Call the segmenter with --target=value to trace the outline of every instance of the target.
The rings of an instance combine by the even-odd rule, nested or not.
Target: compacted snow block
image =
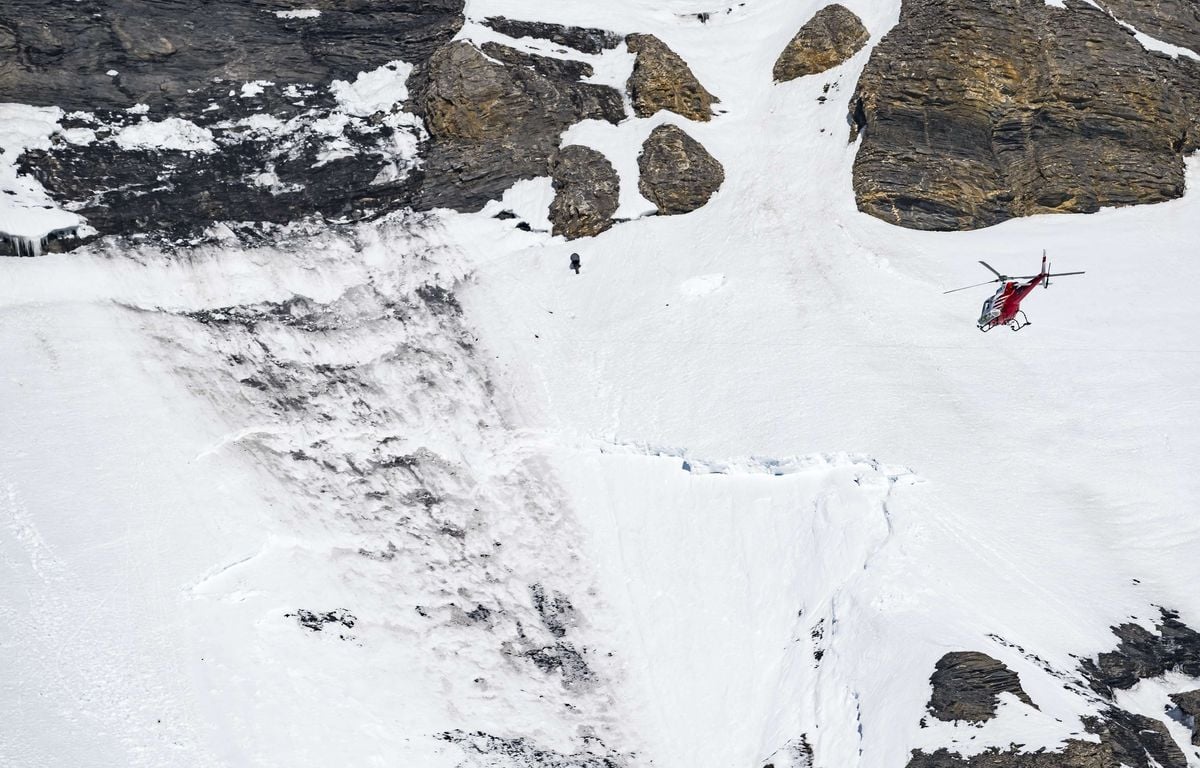
[[[724,168],[702,145],[678,127],[670,124],[656,127],[643,144],[638,160],[640,175],[639,190],[644,197],[655,204],[660,215],[686,213],[703,206],[724,182]]]
[[[551,171],[555,196],[550,206],[549,217],[553,225],[553,234],[572,239],[596,235],[610,228],[619,203],[619,177],[613,166],[601,152],[588,147],[572,145],[562,149],[552,162]]]
[[[657,37],[647,34],[631,34],[626,37],[627,48],[636,55],[634,67],[627,83],[627,90],[632,101],[635,113],[640,117],[649,117],[661,110],[668,110],[693,120],[705,122],[712,118],[712,105],[720,101],[702,86],[684,60]]]
[[[822,72],[840,64],[860,50],[869,39],[869,34],[857,15],[840,4],[831,4],[821,9],[802,27],[785,48],[774,65],[773,74],[775,82],[789,81],[799,77]]]

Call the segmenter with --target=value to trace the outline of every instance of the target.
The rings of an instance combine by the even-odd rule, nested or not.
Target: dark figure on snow
[[[573,269],[576,274],[580,274],[581,262],[580,255],[576,253],[572,253],[570,259],[570,268]]]

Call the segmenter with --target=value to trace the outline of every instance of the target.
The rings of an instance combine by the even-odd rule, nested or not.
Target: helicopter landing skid
[[[1017,311],[1019,312],[1006,322],[1002,323],[997,319],[988,322],[979,326],[979,330],[985,333],[1000,325],[1005,325],[1015,332],[1020,330],[1031,324],[1027,317],[1023,311]]]

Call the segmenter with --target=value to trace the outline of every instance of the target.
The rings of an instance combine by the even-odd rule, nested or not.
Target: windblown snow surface
[[[658,34],[721,100],[718,118],[696,125],[672,115],[574,127],[567,138],[605,151],[622,174],[623,214],[645,213],[634,175],[639,144],[657,123],[680,122],[725,165],[726,183],[709,205],[687,216],[636,218],[591,240],[568,243],[542,232],[550,181],[523,182],[479,215],[403,215],[334,232],[303,224],[257,248],[230,236],[184,251],[101,243],[69,254],[0,262],[0,764],[7,766],[603,766],[718,768],[764,765],[901,767],[913,748],[1055,747],[1096,707],[1077,682],[1078,659],[1112,649],[1117,622],[1151,622],[1165,605],[1199,627],[1200,359],[1194,286],[1200,283],[1200,166],[1193,159],[1183,200],[1086,216],[1041,216],[968,233],[906,232],[855,211],[845,109],[867,49],[828,74],[772,85],[773,58],[821,3],[775,0],[720,7],[693,2],[471,0],[467,17],[505,16]],[[935,660],[951,650],[982,650],[1015,669],[1038,710],[1005,695],[997,718],[980,728],[922,720]],[[941,291],[987,278],[976,259],[1020,275],[1035,270],[1044,247],[1058,269],[1088,271],[1029,297],[1030,328],[979,334],[973,323],[987,288],[943,296]],[[1171,675],[1124,694],[1124,705],[1159,718],[1167,692],[1197,685]],[[848,1],[877,39],[897,20],[898,2]],[[595,58],[598,79],[620,83],[633,61],[623,47]],[[490,216],[508,207],[536,224],[532,233]],[[582,274],[567,269],[570,252],[582,253]],[[496,34],[469,22],[461,36]]]

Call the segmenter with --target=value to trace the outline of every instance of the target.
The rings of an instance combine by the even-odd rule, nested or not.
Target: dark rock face
[[[1162,78],[1170,83],[1178,96],[1187,106],[1191,121],[1182,145],[1182,151],[1186,154],[1200,149],[1200,61],[1183,57],[1173,58],[1163,55],[1156,55],[1155,60]]]
[[[1192,731],[1192,744],[1200,747],[1200,689],[1170,695],[1171,701],[1179,708]]]
[[[486,18],[483,23],[491,29],[513,38],[528,37],[547,40],[589,54],[597,54],[616,47],[622,40],[621,35],[606,30],[509,19],[501,16]]]
[[[103,234],[163,233],[177,238],[192,235],[216,220],[248,220],[283,223],[313,214],[356,217],[396,208],[411,199],[417,178],[405,175],[383,183],[375,183],[390,162],[388,145],[398,130],[380,123],[355,120],[348,122],[342,137],[353,150],[342,156],[325,160],[331,137],[305,127],[281,137],[234,124],[207,127],[220,148],[212,153],[175,149],[125,149],[104,140],[83,147],[60,142],[50,150],[26,153],[21,169],[37,177],[56,199],[77,202],[76,210]],[[113,114],[103,131],[112,136],[128,118]],[[314,110],[313,120],[330,113],[328,106]]]
[[[669,110],[695,121],[709,121],[712,116],[712,105],[720,101],[700,84],[684,60],[656,36],[645,34],[632,34],[626,37],[627,48],[636,55],[634,67],[627,84],[627,90],[632,100],[635,113],[640,117],[649,117],[661,110]]]
[[[931,679],[933,691],[929,704],[929,711],[940,720],[982,722],[994,717],[999,695],[1002,691],[1012,693],[1025,703],[1035,706],[1021,686],[1018,675],[996,659],[979,652],[953,652],[945,655],[938,661]]]
[[[1112,629],[1121,642],[1115,651],[1099,654],[1095,662],[1088,660],[1083,664],[1083,671],[1095,692],[1111,697],[1114,689],[1130,689],[1140,680],[1159,676],[1169,671],[1178,671],[1193,677],[1200,677],[1200,634],[1180,622],[1177,613],[1163,610],[1161,620],[1157,625],[1157,635],[1136,624],[1126,623]]]
[[[573,60],[548,57],[522,51],[490,41],[479,46],[485,55],[511,66],[521,66],[531,68],[549,79],[576,80],[591,76],[594,72],[593,67],[585,62]]]
[[[137,103],[149,104],[152,114],[168,113],[187,117],[207,109],[212,98],[229,90],[229,84],[263,80],[285,83],[315,84],[347,79],[397,58],[413,64],[424,60],[456,33],[462,24],[463,0],[315,0],[302,7],[322,10],[315,19],[278,17],[295,6],[285,0],[211,0],[202,4],[172,0],[91,0],[81,3],[49,3],[44,0],[6,0],[0,7],[0,91],[8,101],[81,110],[125,109]]]
[[[602,153],[587,147],[572,145],[562,149],[555,158],[551,168],[555,197],[550,207],[550,219],[553,224],[553,234],[572,239],[596,235],[610,228],[619,203],[619,176],[612,165]]]
[[[899,24],[874,48],[851,104],[851,120],[864,137],[854,167],[854,188],[861,211],[906,227],[936,230],[970,229],[995,224],[1012,217],[1049,212],[1092,212],[1103,206],[1158,202],[1182,195],[1184,180],[1183,151],[1195,145],[1193,85],[1175,86],[1192,78],[1190,66],[1147,51],[1105,12],[1078,0],[1068,0],[1064,9],[1035,0],[904,0]]]
[[[1187,768],[1187,759],[1168,731],[1165,725],[1159,720],[1113,708],[1105,711],[1100,718],[1089,718],[1085,720],[1085,728],[1101,737],[1101,744],[1111,748],[1116,764],[1149,768],[1155,763],[1162,768]]]
[[[825,71],[840,64],[860,50],[869,39],[869,34],[857,15],[843,6],[835,3],[820,9],[797,33],[783,51],[774,66],[773,75],[776,82],[790,81],[799,77]]]
[[[346,114],[329,88],[334,80],[354,81],[358,73],[378,69],[397,59],[419,65],[462,26],[462,0],[390,0],[311,3],[322,12],[315,18],[278,17],[291,3],[249,0],[190,3],[174,0],[100,0],[66,5],[35,0],[11,0],[0,7],[0,73],[0,92],[8,100],[75,111],[63,121],[63,128],[92,133],[93,139],[70,143],[60,137],[51,149],[23,155],[21,170],[36,177],[56,199],[84,216],[102,234],[158,233],[173,238],[188,238],[218,220],[284,222],[315,215],[355,219],[403,206],[413,198],[420,177],[399,166],[399,144],[416,145],[422,133],[418,121],[398,119],[400,113]],[[170,147],[162,149],[123,145],[119,138],[123,128],[163,125],[164,120],[187,121],[190,134],[207,137],[205,149]]]
[[[723,166],[698,142],[677,126],[667,124],[655,128],[643,144],[638,160],[640,174],[639,190],[644,197],[655,204],[660,215],[686,213],[703,207],[724,182]]]
[[[492,62],[467,42],[454,42],[435,53],[424,68],[410,79],[415,110],[424,118],[431,140],[424,155],[424,183],[415,202],[418,208],[448,207],[464,211],[479,210],[487,201],[497,198],[515,181],[549,175],[550,162],[557,149],[560,134],[568,126],[583,119],[603,119],[615,124],[626,116],[619,92],[604,86],[550,78],[531,67],[508,67]]]
[[[1140,31],[1162,41],[1200,53],[1200,6],[1187,0],[1102,0],[1098,3],[1120,20],[1132,25]]]

